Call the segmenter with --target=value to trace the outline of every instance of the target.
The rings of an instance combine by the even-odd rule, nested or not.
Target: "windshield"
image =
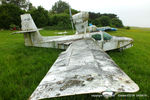
[[[91,36],[93,37],[91,38],[94,38],[96,40],[101,40],[101,34],[95,34]]]
[[[105,32],[103,32],[104,41],[105,40],[109,40],[113,37],[111,35]]]
[[[109,40],[113,37],[111,35],[105,32],[103,32],[104,41],[105,40]],[[93,37],[91,38],[94,38],[96,40],[101,40],[101,34],[95,34],[91,36]]]

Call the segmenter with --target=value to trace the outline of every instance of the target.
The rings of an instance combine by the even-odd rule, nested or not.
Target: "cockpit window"
[[[105,40],[109,40],[113,37],[111,35],[105,32],[103,32],[104,41]]]
[[[104,41],[105,40],[109,40],[113,37],[112,36],[105,32],[103,32]],[[96,40],[101,40],[102,36],[101,38],[101,34],[95,34],[91,36],[93,37],[91,38],[94,38]]]
[[[101,40],[101,34],[95,34],[91,36],[93,37],[91,38],[94,38],[96,40]]]

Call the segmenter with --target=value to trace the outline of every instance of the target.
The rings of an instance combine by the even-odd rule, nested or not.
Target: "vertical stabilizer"
[[[30,14],[23,14],[22,16],[21,14],[21,19],[22,31],[26,31],[24,32],[25,44],[27,46],[34,46],[34,44],[38,43],[42,40],[42,36],[40,35],[39,31],[36,26]]]

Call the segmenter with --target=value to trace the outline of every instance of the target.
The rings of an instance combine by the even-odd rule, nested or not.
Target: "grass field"
[[[0,100],[27,100],[39,83],[43,78],[54,62],[57,58],[59,54],[62,50],[46,48],[25,47],[24,42],[23,35],[18,34],[16,35],[11,35],[9,34],[13,31],[0,31]],[[130,37],[134,39],[134,45],[133,47],[122,52],[114,51],[109,51],[108,53],[112,58],[121,68],[127,74],[139,85],[140,89],[140,91],[136,93],[134,93],[136,96],[141,95],[145,95],[142,97],[119,97],[119,95],[114,98],[109,98],[116,100],[116,99],[121,100],[119,99],[126,100],[130,100],[134,99],[139,100],[147,100],[150,95],[150,29],[148,28],[133,28],[129,30],[121,29],[115,32],[109,32],[110,34],[118,36],[123,36]],[[96,100],[103,99],[105,98],[100,98],[92,97],[90,93],[86,95],[70,96],[69,97],[55,98],[51,100],[88,100],[86,99],[92,100],[90,99]],[[42,35],[57,35],[58,30],[52,30],[54,31],[47,30],[43,30],[41,31]],[[68,31],[69,33],[67,34],[72,34],[72,31]]]

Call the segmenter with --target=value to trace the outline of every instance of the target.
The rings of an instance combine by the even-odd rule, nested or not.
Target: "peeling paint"
[[[83,86],[84,81],[78,80],[69,80],[66,82],[65,83],[60,89],[60,91],[62,91],[73,86]]]
[[[79,94],[92,93],[101,93],[110,90],[117,93],[122,92],[135,92],[139,90],[139,87],[126,75],[104,51],[100,49],[100,47],[91,39],[85,39],[83,40],[79,40],[72,43],[66,51],[61,53],[61,54],[54,64],[43,79],[40,84],[31,96],[31,100],[32,100],[57,97],[71,95]],[[62,68],[62,63],[67,63],[63,66]],[[51,91],[47,90],[51,88],[53,88]],[[61,95],[56,95],[58,93]],[[80,52],[80,55],[77,54]],[[65,56],[65,60],[63,60],[64,58]],[[79,61],[81,60],[82,62]],[[40,93],[40,98],[39,96]]]
[[[47,37],[41,36],[30,14],[21,15],[22,25],[22,33],[24,33],[25,43],[26,46],[45,47],[49,48],[53,48],[66,49],[66,51],[62,52],[51,68],[46,75],[32,94],[29,99],[32,100],[57,97],[72,95],[80,94],[93,93],[112,94],[112,91],[117,93],[124,92],[137,92],[139,89],[138,85],[131,80],[118,66],[110,57],[110,56],[103,51],[107,51],[116,49],[121,48],[128,48],[132,46],[133,40],[130,38],[124,37],[120,37],[112,36],[109,41],[104,39],[103,32],[86,33],[86,28],[88,23],[88,13],[82,13],[82,12],[74,16],[74,22],[77,29],[78,34],[74,35],[62,36],[51,36]],[[102,35],[102,39],[99,41],[94,40],[91,36],[95,34],[98,34]],[[87,34],[79,34],[81,33],[85,33]]]

